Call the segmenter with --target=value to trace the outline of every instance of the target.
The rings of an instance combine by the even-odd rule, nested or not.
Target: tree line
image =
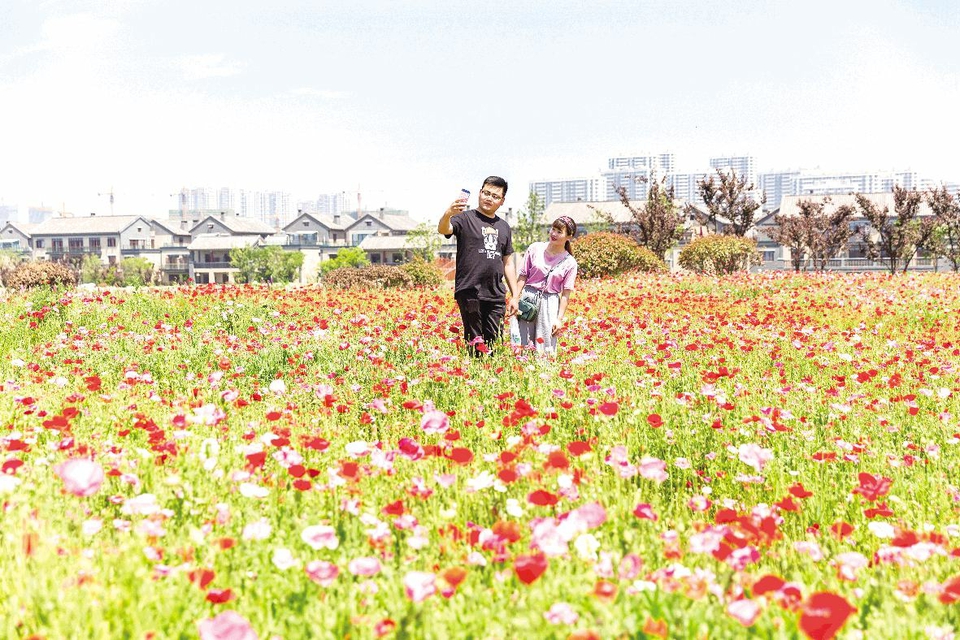
[[[823,272],[832,260],[839,257],[850,248],[859,249],[867,259],[882,264],[892,273],[906,271],[913,259],[919,254],[947,260],[954,271],[960,271],[960,193],[952,194],[943,186],[924,191],[896,186],[892,188],[893,210],[886,206],[881,207],[864,194],[854,193],[854,204],[835,204],[829,196],[800,200],[797,215],[774,214],[772,226],[762,229],[774,241],[789,249],[792,269],[799,271],[809,268]],[[630,213],[629,223],[616,225],[610,215],[597,211],[600,220],[635,241],[661,258],[682,240],[686,231],[685,218],[690,217],[721,238],[702,239],[708,255],[726,252],[725,259],[749,261],[757,246],[747,235],[756,230],[757,217],[765,201],[752,183],[732,169],[728,171],[717,169],[715,173],[700,180],[697,185],[702,208],[678,203],[672,186],[668,185],[665,178],[649,180],[645,203],[632,203],[624,186],[617,190],[622,204]],[[539,233],[538,223],[544,209],[532,191],[525,207],[520,213],[515,234],[523,242]],[[923,202],[929,206],[930,215],[919,215]],[[699,238],[690,243],[701,243]]]

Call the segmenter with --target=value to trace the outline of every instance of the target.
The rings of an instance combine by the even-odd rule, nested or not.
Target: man
[[[517,290],[517,283],[512,241],[512,232],[506,221],[496,215],[506,196],[508,185],[502,177],[490,176],[484,180],[479,196],[478,208],[467,210],[466,200],[456,200],[449,206],[438,223],[437,231],[447,237],[456,236],[457,244],[455,295],[464,327],[464,339],[472,355],[488,351],[490,347],[501,340],[504,315],[511,316],[517,312],[514,294]],[[507,299],[504,279],[511,295]]]

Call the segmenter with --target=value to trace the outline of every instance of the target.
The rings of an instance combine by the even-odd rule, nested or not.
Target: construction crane
[[[106,195],[109,196],[110,210],[110,215],[112,216],[114,212],[114,198],[115,200],[113,188],[111,185],[109,192],[97,193],[101,197]]]
[[[180,220],[184,220],[185,218],[186,207],[188,195],[188,191],[186,187],[182,187],[178,193],[172,193],[168,195],[171,197],[178,196],[178,204],[179,216]]]

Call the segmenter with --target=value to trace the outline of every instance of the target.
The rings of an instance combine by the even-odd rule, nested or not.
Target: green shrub
[[[438,286],[444,282],[443,274],[439,266],[433,261],[427,261],[416,255],[411,261],[400,266],[400,269],[410,276],[414,285],[421,286],[428,286],[433,287]]]
[[[346,247],[338,251],[336,256],[320,263],[320,276],[325,279],[327,274],[334,270],[349,267],[362,267],[370,264],[365,251],[359,247]]]
[[[322,281],[325,286],[341,289],[349,289],[356,288],[361,289],[372,288],[383,289],[388,288],[413,287],[414,283],[412,276],[398,266],[382,265],[372,265],[363,267],[344,267],[332,270],[323,276]]]
[[[43,261],[34,261],[21,263],[4,276],[4,286],[16,289],[22,288],[26,289],[43,286],[63,286],[72,287],[77,284],[77,276],[74,270],[62,263]]]
[[[752,239],[737,236],[721,235],[708,235],[694,240],[680,251],[679,263],[682,268],[701,274],[718,275],[731,274],[748,268],[751,261],[758,261],[758,254],[756,242]]]
[[[648,249],[640,246],[630,237],[610,232],[597,232],[588,234],[574,241],[572,247],[578,266],[578,276],[589,278],[618,275],[630,271],[653,272],[666,270],[666,264]]]

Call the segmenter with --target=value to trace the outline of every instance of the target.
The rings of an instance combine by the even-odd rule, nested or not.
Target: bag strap
[[[570,254],[568,252],[563,258],[549,269],[546,275],[542,285],[538,290],[540,294],[546,293],[546,289],[548,282],[549,277],[553,270],[562,264],[566,261]]]

